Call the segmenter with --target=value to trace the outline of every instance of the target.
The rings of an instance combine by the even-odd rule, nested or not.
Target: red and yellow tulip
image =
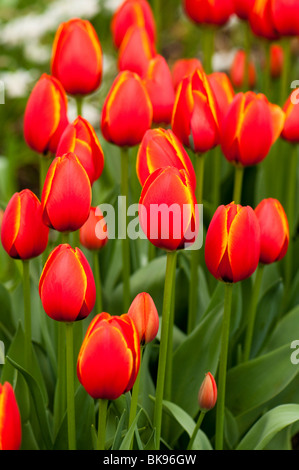
[[[21,418],[19,409],[18,405],[13,388],[9,382],[5,382],[2,386],[0,383],[0,450],[19,450],[21,446],[22,437],[22,433]]]
[[[158,332],[159,326],[159,316],[154,302],[151,296],[147,292],[142,292],[137,295],[131,304],[128,311],[128,315],[133,321],[135,325],[138,332],[140,344],[144,345],[154,340]]]
[[[91,207],[89,216],[87,220],[80,229],[80,242],[83,246],[89,250],[99,250],[107,244],[108,240],[108,232],[106,223],[103,215],[98,207]]]

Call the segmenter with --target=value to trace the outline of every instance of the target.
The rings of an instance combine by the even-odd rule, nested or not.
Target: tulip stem
[[[101,313],[102,311],[102,288],[101,283],[100,268],[99,263],[98,252],[94,250],[93,256],[93,260],[94,274],[96,289],[96,303],[97,313]]]
[[[245,62],[245,73],[243,86],[244,92],[247,92],[250,88],[250,69],[251,47],[252,38],[251,33],[251,29],[249,24],[248,21],[244,21],[244,40]]]
[[[128,184],[129,178],[129,153],[126,147],[122,148],[121,161],[121,192],[122,198],[121,215],[120,213],[122,224],[123,224],[122,231],[122,250],[123,272],[123,300],[124,312],[128,311],[130,304],[131,295],[130,294],[130,249],[129,240],[127,236],[127,213],[129,190]]]
[[[212,64],[213,59],[215,44],[214,45],[215,39],[215,35],[216,29],[211,25],[206,25],[208,26],[204,26],[203,33],[204,40],[203,49],[204,56],[203,59],[205,73],[208,75],[208,74],[212,73],[213,67],[213,62]]]
[[[73,323],[66,323],[66,359],[67,371],[67,408],[68,430],[68,436],[69,450],[76,450],[76,443],[75,410],[75,404],[74,381],[74,375],[73,352]]]
[[[191,438],[187,447],[187,450],[191,450],[194,443],[194,441],[199,430],[206,413],[205,411],[201,411],[198,418],[197,422],[192,434]]]
[[[158,52],[160,48],[160,43],[161,23],[161,0],[153,0],[153,9],[156,26],[156,48]]]
[[[57,401],[55,406],[54,413],[54,428],[55,436],[58,431],[62,421],[65,411],[66,401],[65,397],[66,385],[65,381],[66,379],[66,361],[65,338],[65,326],[64,322],[56,322],[55,325],[58,330],[58,340],[57,363],[57,378],[55,396]]]
[[[289,37],[287,37],[282,39],[282,44],[284,55],[284,64],[282,72],[281,81],[281,90],[280,103],[282,107],[287,98],[288,94],[288,88],[289,90],[291,84],[289,82],[290,78],[291,58],[291,49],[290,44],[291,42]]]
[[[24,308],[24,324],[25,346],[25,362],[27,370],[29,370],[31,363],[31,314],[30,279],[30,260],[22,260],[23,268],[23,286]]]
[[[141,364],[143,354],[144,346],[141,346],[140,353],[140,365],[139,369],[133,388],[131,398],[131,404],[130,408],[129,421],[128,428],[130,428],[136,416],[137,411],[139,394],[140,384]],[[132,450],[134,438],[133,436],[130,446],[130,450]]]
[[[229,339],[230,323],[232,300],[233,284],[226,283],[225,288],[224,309],[224,313],[222,327],[221,348],[219,362],[218,392],[218,396],[216,414],[216,426],[215,449],[218,450],[223,450],[223,444],[224,421],[225,401],[226,381],[227,367],[228,349]]]
[[[262,280],[263,275],[264,265],[260,264],[259,265],[256,271],[256,275],[253,287],[253,291],[252,291],[248,322],[247,327],[245,339],[244,354],[243,358],[244,362],[249,361],[251,349],[253,334],[257,307],[259,296]]]
[[[164,293],[162,314],[161,331],[160,348],[158,366],[156,390],[156,399],[155,404],[153,425],[156,432],[156,450],[159,450],[160,446],[161,429],[162,421],[162,407],[167,359],[168,339],[169,333],[172,297],[172,293],[174,277],[174,272],[176,268],[177,251],[167,252],[167,260],[165,280],[164,289]]]
[[[78,96],[77,94],[76,99],[77,115],[82,117],[83,100],[83,97],[79,95]]]
[[[234,190],[233,193],[233,201],[237,204],[241,204],[242,196],[242,189],[244,173],[244,167],[240,165],[236,165],[235,168]]]
[[[108,400],[106,399],[99,399],[98,420],[98,435],[97,450],[105,450],[106,434],[107,408],[108,410]]]

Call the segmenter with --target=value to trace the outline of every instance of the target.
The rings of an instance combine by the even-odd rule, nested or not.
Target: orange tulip
[[[211,372],[207,373],[204,380],[203,381],[199,390],[198,397],[199,408],[203,411],[205,412],[211,410],[215,406],[217,399],[217,386],[214,378]]]
[[[230,75],[232,83],[236,88],[241,88],[244,84],[246,72],[246,54],[244,50],[239,50],[236,54],[230,69]],[[257,79],[255,66],[253,61],[249,61],[248,67],[249,67],[248,71],[249,75],[249,87],[254,88]]]
[[[183,0],[183,6],[186,13],[195,23],[204,24],[211,24],[220,26],[226,23],[234,12],[233,7],[232,0]]]
[[[21,418],[19,409],[14,392],[13,388],[9,382],[5,382],[2,386],[0,383],[0,450],[19,450],[21,446],[22,435]]]
[[[51,70],[53,75],[60,80],[67,93],[74,95],[86,95],[95,91],[100,85],[102,77],[102,48],[95,30],[91,23],[87,20],[83,20],[78,18],[74,18],[60,25],[57,31],[54,39],[51,62]]]
[[[154,340],[158,332],[159,326],[159,316],[154,302],[150,294],[144,292],[137,295],[131,304],[128,311],[128,315],[133,321],[135,325],[138,332],[140,344],[147,344]]]
[[[105,221],[104,217],[99,208],[91,207],[89,216],[87,220],[84,225],[80,229],[80,243],[85,247],[90,250],[99,250],[107,244],[108,240],[108,236],[107,225]]]
[[[136,73],[140,76],[145,75],[149,65],[150,60],[156,55],[155,45],[151,42],[145,28],[137,27],[131,27],[127,32],[123,40],[118,53],[118,67],[119,71],[129,70]]]
[[[207,76],[211,88],[215,96],[220,124],[222,123],[224,118],[235,95],[233,87],[229,78],[227,74],[222,72],[215,72]]]
[[[202,64],[199,59],[195,58],[190,58],[192,59],[180,59],[175,62],[172,68],[173,82],[175,90],[176,90],[179,84],[183,79],[184,78],[189,75],[192,75],[195,70],[198,69],[203,70]]]

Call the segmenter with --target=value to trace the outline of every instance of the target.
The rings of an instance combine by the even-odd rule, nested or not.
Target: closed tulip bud
[[[278,78],[281,76],[283,68],[284,60],[284,54],[283,49],[280,45],[276,44],[272,44],[270,47],[270,71],[272,78]]]
[[[260,253],[260,229],[258,220],[252,208],[248,206],[244,207],[237,204],[232,203],[225,206],[223,205],[219,206],[212,219],[207,231],[205,247],[205,259],[207,267],[212,275],[217,279],[226,282],[239,282],[251,276],[258,266]]]
[[[157,169],[170,166],[176,167],[179,170],[184,170],[188,173],[193,188],[195,189],[196,185],[196,178],[195,171],[189,156],[181,143],[172,131],[171,129],[156,128],[148,130],[145,134],[138,151],[136,163],[136,172],[141,185],[142,187],[144,185],[146,180],[151,173]]]
[[[276,29],[280,35],[285,36],[299,36],[299,3],[295,0],[271,0],[273,19]]]
[[[156,54],[155,44],[151,43],[145,28],[135,27],[131,27],[127,32],[120,47],[118,55],[118,67],[119,71],[123,71],[128,70],[138,74],[140,76],[145,75],[150,61]]]
[[[180,84],[177,90],[176,95],[172,118],[172,129],[185,146],[192,149],[196,153],[204,153],[213,148],[219,144],[219,119],[217,109],[217,104],[212,89],[204,72],[197,69],[192,76],[186,77]]]
[[[175,62],[172,68],[173,83],[174,85],[175,90],[177,90],[177,88],[180,82],[186,77],[193,74],[197,68],[198,69],[203,70],[202,64],[200,60],[196,58],[193,58],[189,59],[180,59]]]
[[[91,203],[91,188],[90,181],[86,172],[75,154],[70,152],[60,157],[56,157],[53,161],[48,171],[43,188],[41,201],[44,223],[51,228],[61,232],[77,231],[86,221],[89,215]]]
[[[65,91],[59,81],[55,78],[44,73],[35,85],[28,99],[24,116],[24,137],[28,146],[36,152],[45,154],[49,152],[55,154],[59,140],[64,130],[68,123],[67,112],[67,99]]]
[[[150,242],[157,247],[169,251],[182,249],[193,244],[196,238],[198,230],[198,218],[196,212],[196,201],[193,188],[187,172],[173,167],[167,167],[155,170],[147,179],[143,187],[139,203],[139,218],[141,227]]]
[[[90,250],[99,250],[105,246],[108,241],[108,232],[106,223],[103,215],[99,208],[91,207],[89,216],[87,220],[84,224],[80,229],[80,243],[86,248]]]
[[[237,94],[231,104],[221,127],[221,142],[222,150],[226,159],[230,162],[246,166],[256,165],[264,159],[268,154],[272,145],[274,144],[280,135],[283,128],[285,118],[285,114],[279,106],[270,103],[264,95],[251,92]],[[262,135],[263,139],[256,139],[255,135]]]
[[[25,260],[39,256],[46,248],[48,243],[49,229],[43,222],[42,217],[42,208],[39,200],[31,190],[25,189],[19,193],[15,193],[10,200],[4,213],[1,228],[1,241],[5,250],[12,258]]]
[[[235,55],[233,62],[230,69],[230,77],[233,85],[237,88],[242,88],[244,85],[246,73],[246,54],[244,50],[239,50]],[[257,79],[255,66],[253,61],[249,61],[248,68],[248,80],[250,88],[254,88]]]
[[[56,156],[60,156],[71,152],[75,154],[84,168],[89,178],[91,185],[101,176],[104,165],[104,155],[98,138],[91,124],[85,119],[80,116],[78,116],[73,123],[69,124],[62,135],[58,145]]]
[[[299,132],[298,121],[299,117],[298,96],[298,89],[291,93],[283,107],[285,114],[285,121],[281,136],[283,139],[288,141],[292,143],[299,143]]]
[[[39,293],[43,307],[47,315],[54,320],[65,322],[72,322],[84,319],[89,315],[95,305],[96,293],[95,283],[92,271],[86,258],[79,248],[73,249],[69,244],[63,244],[56,247],[49,256],[44,266],[39,283]]]
[[[87,20],[75,18],[60,25],[55,35],[52,53],[51,66],[51,70],[53,75],[60,80],[66,92],[72,95],[86,95],[95,91],[100,85],[102,77],[102,48],[95,30],[91,23]]]
[[[19,409],[14,392],[13,388],[9,382],[5,382],[2,386],[0,383],[0,450],[19,450],[21,446],[22,435],[21,418]]]
[[[96,399],[103,399],[114,400],[132,389],[138,373],[140,364],[140,350],[139,337],[133,320],[126,314],[119,316],[110,316],[108,313],[104,312],[95,316],[88,328],[78,356],[77,367],[77,375],[80,382],[90,396]]]
[[[138,332],[139,338],[140,343],[144,345],[154,340],[158,332],[159,326],[159,316],[154,302],[151,296],[147,293],[144,292],[137,295],[133,301],[128,311],[128,316],[133,320]]]
[[[233,4],[235,13],[240,19],[244,20],[248,20],[249,17],[252,10],[254,6],[255,0],[233,0]]]
[[[264,264],[269,264],[281,260],[285,255],[287,251],[289,242],[289,227],[286,214],[280,202],[276,199],[272,198],[268,198],[261,201],[255,209],[255,213],[259,221],[261,234],[261,243],[260,262]]]
[[[151,42],[155,44],[156,36],[156,27],[153,13],[149,4],[146,0],[125,0],[116,10],[113,16],[111,24],[112,35],[114,44],[117,49],[120,47],[126,33],[130,27],[135,26],[145,28]]]
[[[107,141],[119,146],[134,146],[140,143],[145,133],[151,126],[152,122],[153,110],[152,105],[145,87],[138,75],[129,71],[124,71],[119,74],[113,83],[104,103],[102,114],[101,127],[103,136]]]
[[[205,378],[202,383],[198,395],[198,402],[200,410],[205,412],[213,409],[216,403],[217,399],[217,386],[214,377],[209,371],[205,376]]]
[[[232,101],[235,95],[233,87],[229,78],[227,74],[222,72],[214,72],[208,76],[208,80],[216,99],[217,104],[218,114],[220,124],[222,123]]]
[[[256,36],[265,38],[269,40],[274,40],[279,38],[279,34],[275,26],[274,21],[272,7],[271,8],[272,1],[266,0],[255,1],[253,8],[250,13],[249,18],[249,23],[252,31]]]
[[[185,11],[189,18],[191,19],[196,23],[201,24],[224,25],[229,19],[233,13],[233,7],[232,0],[183,0],[183,6]]]
[[[153,107],[153,122],[157,124],[163,123],[166,124],[170,124],[175,98],[175,93],[171,73],[168,65],[165,59],[160,55],[158,55],[150,60],[148,68],[143,80]]]

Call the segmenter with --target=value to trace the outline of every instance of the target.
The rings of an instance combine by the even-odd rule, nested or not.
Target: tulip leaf
[[[236,450],[263,450],[266,446],[276,434],[287,426],[299,420],[299,404],[284,404],[272,409],[266,413],[255,423],[237,446]]]
[[[139,417],[142,411],[142,409],[140,409],[131,425],[126,434],[119,448],[119,450],[130,450],[131,441],[132,441],[134,435],[135,429],[135,428],[137,425]]]
[[[265,353],[275,349],[287,343],[291,344],[294,340],[299,340],[299,306],[293,309],[287,314],[278,322],[263,349],[263,353]]]
[[[0,338],[3,339],[11,340],[16,328],[14,323],[14,319],[13,319],[11,302],[10,295],[6,288],[0,283],[0,303],[1,307],[0,312]],[[3,337],[4,334],[4,338]]]
[[[124,409],[118,422],[117,428],[115,433],[114,438],[112,445],[111,450],[118,450],[121,444],[123,436],[123,432],[126,424],[126,409]]]

